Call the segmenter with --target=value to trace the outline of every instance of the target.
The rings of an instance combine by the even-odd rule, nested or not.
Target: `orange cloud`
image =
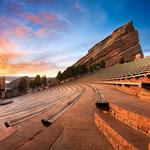
[[[0,76],[7,75],[28,75],[45,74],[50,74],[53,76],[55,75],[57,71],[57,67],[55,65],[47,63],[47,62],[42,61],[38,60],[26,62],[21,62],[15,63],[15,59],[16,60],[25,56],[29,54],[29,53],[17,50],[15,45],[12,43],[7,39],[0,37]]]
[[[24,14],[23,16],[28,20],[32,22],[32,23],[41,24],[43,22],[41,18],[38,16],[30,14]]]
[[[57,16],[46,12],[41,12],[40,15],[43,19],[44,20],[49,21],[53,21],[57,19]]]
[[[28,74],[32,75],[37,74],[45,74],[46,72],[46,70],[55,70],[55,66],[49,64],[45,62],[39,61],[33,61],[29,62],[25,62],[14,64],[6,63],[8,64],[1,64],[0,68],[1,72],[0,70],[1,75],[13,75],[24,74],[24,75]]]
[[[57,16],[53,14],[51,14],[47,12],[41,12],[36,15],[35,15],[29,13],[25,13],[21,14],[24,18],[33,23],[38,24],[42,24],[43,23],[55,21],[57,18]]]
[[[41,37],[45,34],[46,30],[45,28],[42,28],[38,29],[35,33],[36,36]]]
[[[18,36],[24,36],[31,32],[31,28],[30,28],[23,26],[19,26],[15,28],[17,29],[14,30],[14,34]]]

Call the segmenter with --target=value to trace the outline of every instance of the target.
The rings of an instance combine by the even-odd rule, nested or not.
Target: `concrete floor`
[[[0,150],[12,150],[16,149],[27,150],[55,149],[62,150],[71,150],[69,149],[78,150],[82,149],[85,150],[87,149],[92,150],[100,150],[98,149],[105,150],[109,150],[113,149],[111,145],[106,139],[104,135],[98,130],[94,122],[94,114],[95,110],[94,99],[95,98],[93,90],[88,86],[84,86],[86,90],[86,91],[75,105],[55,122],[54,124],[47,128],[42,125],[40,121],[47,116],[54,113],[57,109],[54,108],[47,111],[34,117],[24,121],[14,126],[15,132],[7,137],[7,138],[1,141],[0,142]],[[41,93],[42,94],[38,94],[38,97],[42,98],[43,94]],[[55,94],[55,97],[57,97],[57,94]],[[80,91],[80,87],[78,90]],[[70,90],[69,93],[71,94]]]

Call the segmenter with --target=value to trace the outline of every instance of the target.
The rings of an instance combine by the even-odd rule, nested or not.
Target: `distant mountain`
[[[34,77],[22,76],[23,77],[9,76],[5,78],[7,79],[5,80],[9,80],[10,82],[6,84],[6,88],[13,88],[18,87],[19,83],[21,78],[24,77],[27,79],[27,80],[29,84],[30,80],[34,80]],[[51,81],[52,85],[54,81],[55,82],[57,82],[53,79],[55,78],[49,77],[46,78],[48,79],[46,80]]]
[[[12,78],[14,77],[10,78],[12,77],[8,78],[11,79],[11,82],[7,84],[6,85],[7,88],[11,88],[18,87],[20,80],[22,77],[16,77]],[[34,79],[34,77],[23,76],[28,80],[26,81],[31,82],[29,81]],[[7,81],[7,76],[6,79]],[[14,80],[13,81],[13,79],[14,79]]]
[[[16,76],[5,76],[6,80],[6,81],[10,82],[20,77]]]

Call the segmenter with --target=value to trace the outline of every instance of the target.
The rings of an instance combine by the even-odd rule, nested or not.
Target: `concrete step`
[[[112,103],[109,103],[110,109],[110,114],[117,119],[129,125],[139,131],[142,132],[147,135],[150,136],[150,118],[148,117],[142,116],[144,115],[139,115],[138,113],[134,113],[129,111],[128,110],[121,107]]]
[[[20,150],[42,150],[42,149],[44,150],[49,149],[52,145],[57,139],[61,134],[63,130],[63,127],[60,125],[53,125],[48,128],[45,128],[45,130],[36,136],[25,143],[25,144],[18,148]]]
[[[141,132],[140,132],[129,126],[118,120],[112,116],[108,114],[103,113],[98,110],[97,110],[95,114],[95,122],[100,131],[104,134],[109,141],[115,149],[120,150],[126,149],[139,150],[148,150],[148,148],[150,141],[150,137],[146,135]]]
[[[150,102],[144,101],[142,101],[138,98],[132,95],[127,94],[114,89],[110,88],[109,87],[98,84],[93,84],[93,86],[97,87],[107,98],[111,103],[116,105],[129,111],[130,112],[132,112],[146,117],[150,118]]]
[[[4,140],[8,137],[14,133],[15,133],[16,129],[11,127],[9,128],[4,127],[4,125],[0,125],[0,142]]]
[[[144,133],[150,136],[150,103],[146,101],[142,101],[134,96],[126,94],[116,90],[109,88],[105,86],[97,85],[93,85],[95,86],[106,96],[109,101],[110,111],[111,115],[123,122]]]

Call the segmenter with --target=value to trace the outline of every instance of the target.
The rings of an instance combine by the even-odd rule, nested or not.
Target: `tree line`
[[[36,89],[38,89],[38,91],[40,87],[44,87],[43,88],[47,86],[47,77],[45,76],[40,77],[40,75],[38,75],[32,80],[28,81],[28,80],[26,77],[22,77],[20,80],[18,87],[19,92],[22,93],[26,93],[28,88],[28,87],[33,90]]]
[[[105,61],[103,60],[102,59],[99,63],[93,64],[88,67],[84,64],[83,65],[73,66],[68,67],[64,72],[59,71],[56,77],[59,81],[60,81],[73,77],[84,74],[88,72],[94,72],[96,70],[100,68],[104,68],[105,66]]]

